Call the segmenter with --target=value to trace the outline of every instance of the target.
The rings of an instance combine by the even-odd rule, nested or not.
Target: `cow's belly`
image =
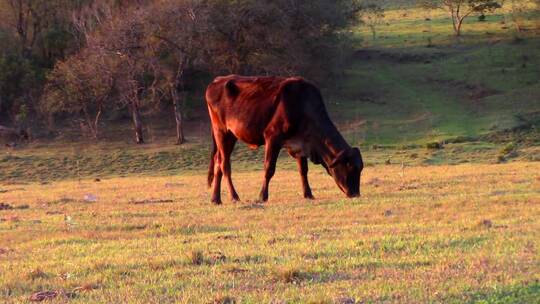
[[[285,141],[284,146],[288,151],[288,152],[291,156],[295,158],[304,157],[308,157],[310,154],[310,149],[309,144],[305,141],[299,138],[292,138],[290,139]]]
[[[265,144],[263,135],[265,131],[255,126],[248,123],[236,120],[228,121],[227,126],[228,130],[234,134],[239,140],[247,144],[252,148],[256,148]]]

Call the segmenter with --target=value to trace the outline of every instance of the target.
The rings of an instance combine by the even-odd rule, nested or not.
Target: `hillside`
[[[538,16],[532,13],[524,15],[524,32],[515,33],[505,14],[488,15],[486,21],[481,22],[474,17],[469,18],[464,26],[464,35],[458,40],[452,36],[451,22],[444,13],[413,8],[386,11],[385,24],[377,27],[377,38],[373,39],[368,28],[360,26],[356,30],[358,38],[358,49],[350,59],[337,86],[324,88],[328,111],[351,143],[362,146],[367,165],[386,163],[429,164],[476,162],[492,163],[516,160],[539,161],[540,137],[538,129],[540,117],[540,34],[537,27]],[[134,174],[169,174],[205,169],[209,152],[208,125],[203,98],[193,98],[187,129],[188,144],[180,147],[174,146],[174,120],[168,112],[158,117],[147,117],[146,133],[149,144],[142,146],[132,145],[131,125],[126,122],[105,122],[105,138],[98,142],[81,138],[79,130],[72,127],[61,129],[62,136],[52,140],[40,139],[29,145],[13,149],[4,148],[5,154],[0,159],[0,180],[13,180],[26,179],[38,180]],[[261,152],[251,152],[240,144],[236,151],[234,166],[241,169],[260,167]],[[282,166],[294,167],[287,159]]]

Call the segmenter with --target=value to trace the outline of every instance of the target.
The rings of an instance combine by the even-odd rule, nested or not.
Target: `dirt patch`
[[[383,214],[385,217],[389,217],[393,215],[395,213],[391,210],[386,210]]]
[[[248,272],[248,270],[242,268],[234,267],[233,268],[226,270],[223,271],[223,273],[239,274]]]
[[[23,204],[25,205],[20,205],[16,206],[6,203],[0,203],[0,211],[3,210],[20,210],[29,209],[30,207],[29,205]]]
[[[13,250],[11,250],[7,248],[0,248],[0,256],[3,255],[5,255],[11,252]]]
[[[135,201],[133,200],[129,202],[129,204],[136,205],[155,204],[174,203],[174,201],[172,200],[159,199],[155,200],[149,199],[151,200],[143,200]]]
[[[247,204],[240,207],[239,208],[239,209],[246,210],[265,209],[265,205],[262,203],[256,201],[252,202],[253,201],[248,201]]]
[[[474,85],[468,88],[469,90],[468,94],[470,99],[473,100],[478,100],[495,95],[500,94],[500,92],[496,90],[487,88],[482,86],[474,86]]]
[[[415,184],[411,184],[407,185],[402,185],[396,190],[399,191],[415,190],[419,189],[419,185]]]
[[[166,183],[165,186],[165,188],[178,188],[183,187],[186,185],[182,183]]]
[[[2,189],[0,190],[0,194],[11,192],[19,191],[23,191],[26,189],[24,188],[15,188],[13,189]]]
[[[0,210],[10,210],[14,209],[13,206],[9,205],[11,204],[4,203],[0,203]]]
[[[46,215],[59,215],[64,214],[63,212],[59,211],[48,211],[47,210]]]
[[[466,98],[472,101],[478,101],[484,98],[500,94],[501,92],[497,90],[489,88],[481,84],[473,84],[458,80],[440,79],[430,77],[426,77],[426,81],[432,83],[446,87],[457,92],[463,92]]]
[[[57,200],[45,202],[44,204],[49,206],[51,205],[66,204],[79,202],[76,200],[71,198],[63,197]]]
[[[40,302],[53,299],[60,295],[62,292],[57,290],[53,290],[51,291],[43,291],[32,294],[29,298],[29,301],[36,302]]]

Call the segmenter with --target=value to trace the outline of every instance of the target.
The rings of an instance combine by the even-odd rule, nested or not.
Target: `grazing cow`
[[[313,163],[323,165],[342,191],[349,197],[356,197],[360,195],[360,179],[363,163],[360,150],[349,146],[330,119],[326,109],[320,92],[317,87],[302,78],[258,77],[232,76],[217,77],[206,89],[206,99],[212,126],[213,146],[208,175],[208,187],[213,185],[212,202],[221,205],[221,181],[223,174],[227,180],[232,201],[238,201],[239,197],[232,182],[231,175],[231,154],[238,139],[246,143],[254,149],[265,144],[264,179],[259,199],[262,203],[267,201],[269,183],[275,172],[277,158],[282,147],[286,148],[291,156],[297,160],[302,182],[304,198],[313,199],[307,176],[308,170],[308,157]]]

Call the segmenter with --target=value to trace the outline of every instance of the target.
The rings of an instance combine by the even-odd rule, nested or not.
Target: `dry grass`
[[[257,198],[262,172],[240,173],[234,177],[244,203],[210,206],[203,175],[189,176],[123,178],[59,182],[45,185],[37,184],[12,185],[1,187],[9,191],[0,194],[0,201],[18,205],[27,204],[29,209],[0,210],[0,298],[7,303],[25,302],[34,293],[54,290],[58,296],[51,301],[79,303],[100,302],[156,303],[161,302],[200,303],[337,302],[457,302],[508,298],[524,302],[539,299],[540,259],[540,163],[517,163],[507,164],[418,167],[380,166],[367,168],[363,177],[362,198],[353,200],[343,199],[330,178],[320,170],[312,170],[310,176],[317,200],[313,202],[301,199],[299,178],[294,171],[279,171],[271,186],[271,201],[268,205],[254,207],[250,200]],[[90,194],[97,198],[96,202],[85,201],[84,197]],[[150,204],[132,204],[133,201],[154,202]]]

